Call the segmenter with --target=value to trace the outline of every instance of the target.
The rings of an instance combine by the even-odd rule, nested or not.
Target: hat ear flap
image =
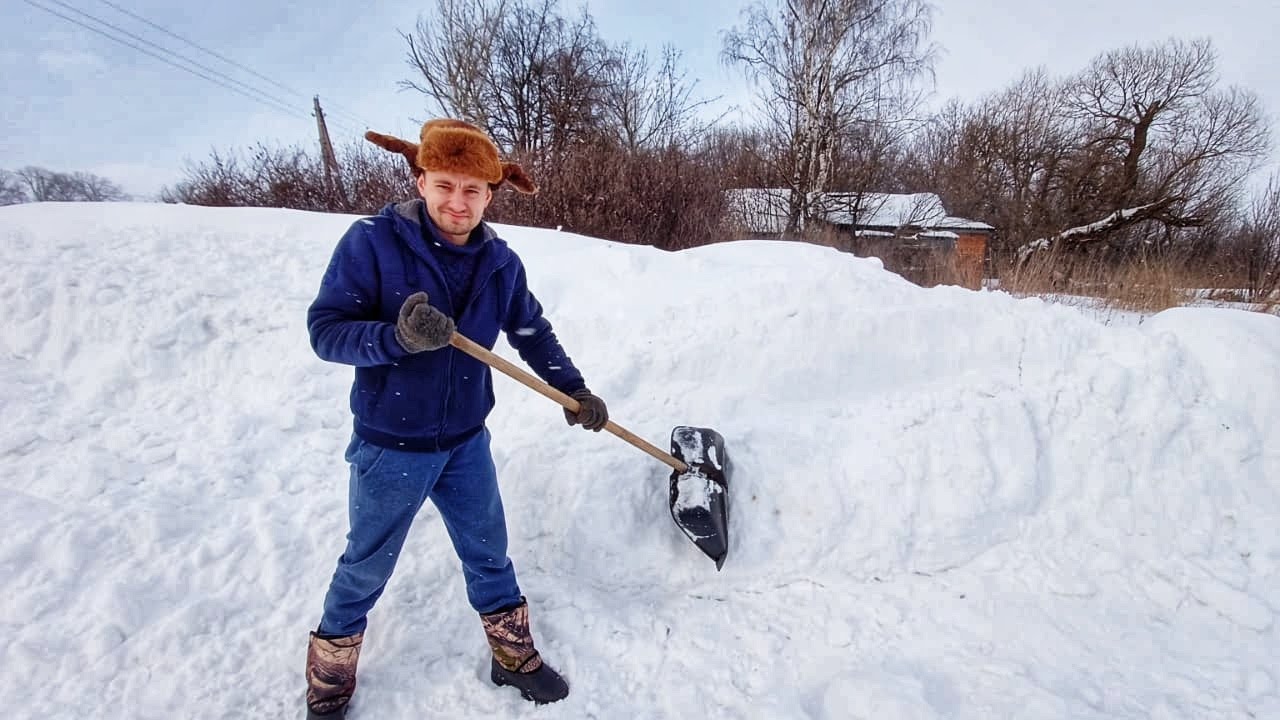
[[[402,155],[408,163],[414,176],[421,175],[423,171],[418,165],[416,160],[418,153],[419,146],[402,139],[368,130],[364,136],[367,140],[384,149]]]
[[[538,190],[537,186],[529,177],[518,163],[510,162],[502,163],[503,176],[502,180],[509,183],[517,190],[526,194],[534,194]]]

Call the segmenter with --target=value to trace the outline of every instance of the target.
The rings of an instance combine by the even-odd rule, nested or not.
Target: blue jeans
[[[367,616],[390,579],[413,519],[427,497],[437,506],[463,568],[469,602],[479,614],[518,604],[522,597],[508,553],[505,518],[490,448],[490,434],[486,428],[456,448],[441,452],[408,452],[378,447],[353,436],[345,456],[351,467],[349,498],[350,532],[324,602],[324,613],[318,631],[324,634],[349,635],[365,631]]]

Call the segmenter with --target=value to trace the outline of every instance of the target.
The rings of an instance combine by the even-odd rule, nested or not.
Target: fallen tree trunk
[[[1122,228],[1153,218],[1161,211],[1163,203],[1153,203],[1132,208],[1119,210],[1098,221],[1066,230],[1052,236],[1035,240],[1020,246],[1017,252],[1018,263],[1023,264],[1035,253],[1047,250],[1061,243],[1072,242],[1081,243],[1099,239]]]

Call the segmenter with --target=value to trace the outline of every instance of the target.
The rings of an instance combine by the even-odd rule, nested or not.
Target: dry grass
[[[953,285],[975,289],[980,288],[982,281],[982,269],[978,263],[966,263],[953,251],[942,249],[931,249],[926,246],[913,246],[901,240],[869,237],[855,238],[844,232],[829,228],[823,228],[806,234],[805,240],[810,243],[832,247],[862,257],[878,257],[887,270],[901,275],[907,280],[923,287],[931,287],[939,285]]]
[[[1107,311],[1131,312],[1148,315],[1176,307],[1191,305],[1217,305],[1248,309],[1280,315],[1280,289],[1264,300],[1253,300],[1244,280],[1180,260],[1168,259],[1134,261],[1118,265],[1087,256],[1046,255],[1020,267],[1008,262],[999,274],[999,289],[1021,296],[1051,297],[1059,301],[1072,297],[1087,299],[1088,306]],[[905,250],[899,241],[853,238],[847,234],[828,230],[806,236],[807,242],[834,247],[861,256],[880,257],[886,268],[923,287],[954,285],[976,289],[983,283],[975,268],[961,264],[954,253]]]
[[[1050,256],[1005,271],[1001,275],[1000,287],[1014,294],[1028,296],[1069,295],[1090,297],[1104,309],[1153,314],[1170,308],[1196,304],[1229,304],[1246,308],[1241,291],[1228,289],[1203,291],[1206,286],[1203,274],[1187,267],[1186,263],[1170,260],[1154,260],[1134,261],[1117,266],[1093,259]],[[1273,313],[1280,309],[1280,297],[1267,302],[1251,304],[1253,309]]]

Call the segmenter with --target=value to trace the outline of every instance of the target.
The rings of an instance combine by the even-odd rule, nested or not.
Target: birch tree
[[[768,125],[767,131],[783,164],[779,174],[787,179],[790,201],[786,231],[794,234],[813,213],[812,199],[831,189],[840,150],[856,154],[860,143],[885,137],[885,132],[858,131],[859,125],[886,128],[910,119],[918,104],[917,83],[931,72],[935,50],[927,40],[932,9],[924,0],[778,0],[775,4],[760,0],[743,11],[743,24],[725,33],[722,57],[728,64],[741,66],[757,88],[757,99]]]

